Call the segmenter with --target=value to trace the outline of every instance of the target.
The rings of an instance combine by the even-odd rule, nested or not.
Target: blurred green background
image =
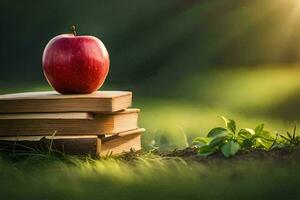
[[[300,2],[296,0],[168,0],[161,1],[145,0],[112,0],[108,1],[92,0],[86,1],[72,0],[32,1],[11,0],[0,2],[0,57],[1,61],[0,76],[0,93],[42,90],[50,90],[41,71],[41,60],[44,47],[51,38],[59,34],[70,32],[70,26],[76,24],[78,34],[96,35],[104,42],[110,54],[111,64],[109,76],[103,88],[118,90],[132,90],[134,94],[134,106],[142,109],[140,124],[148,130],[144,138],[145,147],[152,142],[168,147],[184,147],[197,135],[205,134],[212,127],[222,125],[218,115],[223,115],[237,120],[240,126],[251,126],[264,121],[270,130],[282,132],[292,128],[294,122],[300,120],[300,64]]]

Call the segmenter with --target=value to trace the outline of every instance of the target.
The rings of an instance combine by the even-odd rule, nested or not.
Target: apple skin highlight
[[[109,59],[109,55],[103,43],[97,38],[93,36],[78,36],[71,34],[62,34],[64,35],[59,35],[50,40],[44,49],[42,61],[43,71],[48,83],[57,91],[62,94],[86,94],[91,93],[99,89],[104,82],[109,71],[110,60]]]

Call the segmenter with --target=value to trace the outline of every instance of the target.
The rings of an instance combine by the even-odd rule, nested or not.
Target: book
[[[60,113],[38,113],[8,114],[0,114],[0,136],[17,136],[28,135],[47,136],[55,134],[56,135],[107,135],[114,134],[138,128],[138,119],[139,109],[127,109],[122,111],[111,113],[104,113],[98,114],[86,112]]]
[[[113,155],[119,154],[125,151],[127,152],[131,150],[131,149],[137,151],[141,150],[141,134],[146,130],[142,128],[139,129],[137,129],[125,132],[120,133],[115,135],[111,135],[105,136],[101,138],[102,143],[101,150],[101,155],[108,155],[112,154]]]
[[[45,92],[36,92],[20,93],[0,95],[0,113],[19,113],[52,112],[93,112],[97,113],[108,112],[114,112],[122,110],[127,108],[131,106],[132,100],[132,93],[125,91],[98,91],[91,94],[63,95],[53,91],[47,91]]]
[[[51,151],[64,153],[77,155],[81,155],[85,154],[105,156],[112,155],[116,155],[133,150],[137,151],[141,149],[141,135],[146,129],[137,129],[129,131],[120,133],[116,135],[106,136],[89,135],[81,136],[55,136],[57,135],[49,136],[24,136],[4,137],[0,137],[0,151],[13,152],[19,153],[17,152],[39,151],[46,152]]]

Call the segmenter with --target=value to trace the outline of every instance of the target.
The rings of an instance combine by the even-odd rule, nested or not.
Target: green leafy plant
[[[274,134],[264,129],[264,124],[261,124],[255,127],[255,129],[248,128],[244,128],[237,130],[236,122],[232,119],[228,119],[222,116],[221,118],[224,120],[226,128],[220,127],[213,128],[207,135],[207,137],[198,137],[193,140],[193,145],[198,151],[197,155],[202,156],[207,156],[217,152],[221,152],[226,157],[230,157],[236,154],[242,150],[250,150],[261,149],[267,151],[274,148],[281,148],[289,146],[297,146],[300,142],[300,137],[296,133],[296,125],[294,129],[293,134],[287,132],[287,136],[280,134],[281,133]]]
[[[286,136],[279,133],[277,133],[277,137],[279,136],[286,141],[287,145],[292,146],[296,146],[300,144],[300,136],[297,135],[296,130],[297,128],[295,124],[293,131],[293,134],[291,134],[291,133],[287,131],[287,135]]]

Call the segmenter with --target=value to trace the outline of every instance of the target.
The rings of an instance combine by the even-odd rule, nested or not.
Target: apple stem
[[[76,29],[75,25],[72,25],[71,29],[74,36],[76,36],[77,35],[76,30]]]

